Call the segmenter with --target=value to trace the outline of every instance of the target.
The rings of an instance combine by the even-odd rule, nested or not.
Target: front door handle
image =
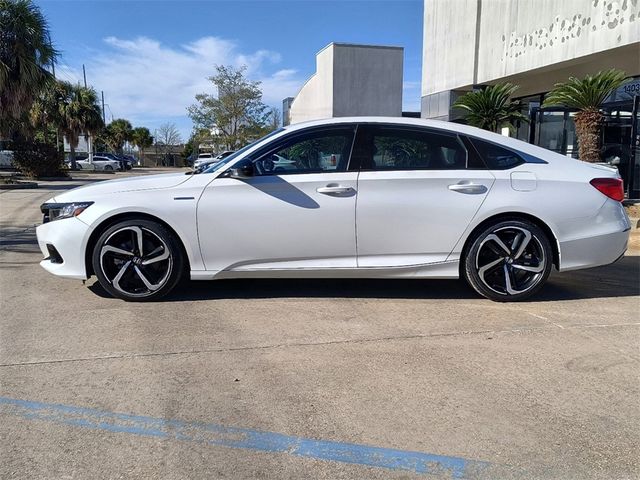
[[[469,194],[485,194],[488,190],[486,186],[481,184],[477,184],[470,182],[463,182],[465,181],[450,185],[449,184],[448,189],[455,192]]]
[[[344,186],[336,184],[329,184],[325,186],[317,188],[316,191],[319,193],[332,196],[349,196],[353,195],[356,191],[352,187]]]

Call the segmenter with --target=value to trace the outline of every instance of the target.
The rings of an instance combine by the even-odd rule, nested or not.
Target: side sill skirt
[[[459,279],[459,262],[456,260],[431,264],[394,267],[331,268],[327,269],[309,268],[290,269],[286,270],[272,269],[209,271],[190,271],[191,280],[233,279],[238,278],[421,278],[444,279]]]

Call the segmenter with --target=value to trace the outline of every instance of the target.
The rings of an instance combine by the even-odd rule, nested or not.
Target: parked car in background
[[[200,174],[166,174],[94,184],[58,194],[41,206],[45,222],[36,229],[40,249],[45,257],[41,264],[49,273],[81,280],[96,275],[101,286],[113,296],[131,301],[156,300],[171,291],[185,275],[194,280],[238,278],[464,278],[479,294],[496,301],[522,301],[540,290],[554,267],[561,272],[610,264],[624,255],[631,226],[621,202],[624,196],[621,178],[615,169],[579,161],[515,139],[456,123],[389,117],[345,117],[297,124],[281,128],[212,165]],[[277,161],[288,168],[276,172]],[[428,296],[429,283],[422,284]]]
[[[111,159],[119,163],[119,167],[118,169],[123,171],[131,169],[134,163],[126,157],[127,156],[106,152],[96,152],[95,156],[104,157]]]
[[[85,170],[91,170],[114,171],[121,169],[121,165],[120,161],[116,160],[106,157],[94,155],[93,158],[93,162],[89,162],[88,158],[84,160],[76,160],[76,164],[78,169]],[[71,161],[66,161],[67,166],[71,167]]]
[[[127,170],[130,170],[134,165],[138,164],[138,160],[135,156],[126,154],[127,155],[123,155],[124,159],[128,162],[128,165]]]
[[[120,162],[120,168],[122,171],[131,170],[133,166],[133,161],[132,161],[125,156],[123,155],[116,155],[116,160]]]
[[[214,157],[215,156],[211,153],[200,153],[197,157],[193,164],[193,168],[195,169],[201,166],[201,165],[211,161]]]
[[[229,156],[235,152],[233,151],[225,151],[215,156],[210,155],[212,154],[199,154],[202,155],[208,155],[208,157],[203,156],[202,158],[199,156],[198,160],[195,161],[193,167],[195,171],[201,171],[209,166],[218,162]]]

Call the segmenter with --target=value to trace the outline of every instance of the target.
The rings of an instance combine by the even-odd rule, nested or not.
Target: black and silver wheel
[[[544,284],[550,273],[553,263],[553,254],[549,240],[543,231],[536,225],[528,221],[513,219],[500,221],[488,226],[473,237],[464,259],[464,275],[471,286],[480,294],[494,301],[516,301],[525,299],[536,293]]]
[[[105,165],[104,168],[105,171],[113,171],[113,167],[110,165]]]
[[[141,301],[156,300],[171,291],[181,279],[184,269],[183,253],[175,236],[160,224],[146,219],[121,221],[107,229],[99,238],[94,249],[92,259],[93,269],[102,287],[114,296],[128,301]]]

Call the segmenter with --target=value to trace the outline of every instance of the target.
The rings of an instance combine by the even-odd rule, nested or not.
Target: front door
[[[242,180],[223,176],[215,179],[205,189],[197,206],[198,233],[201,251],[207,270],[216,272],[226,270],[237,271],[346,268],[356,267],[355,218],[357,172],[347,170],[354,134],[354,126],[347,126],[305,130],[277,140],[239,163],[253,166],[254,176]]]
[[[382,267],[420,265],[445,261],[482,204],[493,184],[495,178],[488,170],[481,168],[469,168],[466,148],[457,135],[429,129],[391,126],[367,126],[359,129],[356,149],[354,155],[362,166],[358,181],[357,227],[358,267]]]

